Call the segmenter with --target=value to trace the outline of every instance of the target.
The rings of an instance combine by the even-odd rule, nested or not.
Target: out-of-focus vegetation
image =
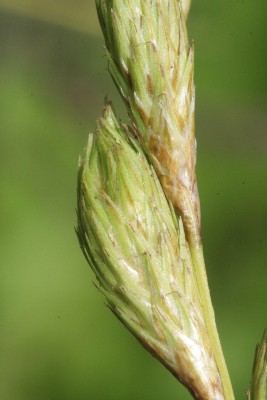
[[[60,26],[85,32],[94,36],[100,34],[100,30],[98,22],[95,16],[95,5],[93,0],[56,0],[58,1],[50,0],[43,1],[29,0],[0,0],[0,7],[4,10],[15,12],[20,15],[33,18],[42,21],[46,21],[50,23],[54,23]]]
[[[91,283],[93,276],[82,256],[74,232],[77,158],[87,139],[87,133],[95,127],[95,117],[100,114],[105,93],[115,101],[118,112],[123,116],[122,105],[107,73],[103,45],[92,0],[38,1],[0,0],[0,88],[0,179],[1,185],[0,208],[0,396],[1,400],[132,400],[190,399],[188,395],[160,364],[151,358],[103,305],[103,299]],[[267,5],[265,0],[254,1],[194,1],[189,26],[190,36],[195,39],[197,100],[198,175],[202,206],[203,233],[209,279],[220,332],[237,398],[243,398],[249,383],[255,344],[267,322],[267,139],[266,130],[267,72]]]

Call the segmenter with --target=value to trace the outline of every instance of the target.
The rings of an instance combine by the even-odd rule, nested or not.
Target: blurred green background
[[[93,0],[0,0],[0,180],[1,184],[0,213],[0,400],[161,400],[190,399],[189,395],[162,366],[146,353],[105,307],[103,299],[92,284],[93,276],[80,251],[75,235],[76,172],[78,155],[86,142],[88,132],[94,130],[96,117],[100,114],[105,94],[112,98],[119,114],[126,115],[108,74],[103,49],[103,40],[99,30]],[[232,0],[194,1],[189,24],[190,37],[195,39],[196,61],[198,163],[198,178],[202,204],[203,232],[207,266],[218,326],[237,397],[243,400],[249,381],[255,345],[267,323],[267,137],[266,132],[267,76],[267,1]]]

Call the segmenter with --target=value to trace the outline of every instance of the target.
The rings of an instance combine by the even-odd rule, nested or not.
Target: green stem
[[[189,243],[190,249],[191,254],[193,262],[199,291],[202,305],[203,309],[203,314],[205,319],[207,330],[209,334],[214,355],[221,378],[224,392],[225,400],[233,400],[235,399],[230,378],[226,364],[219,337],[215,320],[214,310],[212,305],[205,265],[203,253],[203,248],[201,243],[194,243]]]

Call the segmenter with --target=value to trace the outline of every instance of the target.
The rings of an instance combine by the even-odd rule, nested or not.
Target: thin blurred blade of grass
[[[45,21],[66,27],[91,34],[92,35],[100,35],[100,29],[97,21],[94,1],[82,0],[56,0],[58,1],[50,0],[43,1],[29,0],[0,0],[0,9],[6,10],[36,19]]]

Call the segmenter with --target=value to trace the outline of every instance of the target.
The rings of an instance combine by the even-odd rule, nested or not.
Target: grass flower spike
[[[186,20],[190,6],[191,0],[96,0],[97,11],[104,36],[110,73],[126,105],[130,119],[129,127],[122,126],[115,117],[110,104],[106,105],[103,117],[99,120],[96,134],[90,135],[87,149],[81,159],[78,183],[78,235],[83,252],[96,275],[99,288],[106,298],[109,307],[147,349],[163,363],[191,393],[197,400],[235,400],[218,334],[207,279],[202,248],[200,220],[200,208],[195,169],[196,164],[194,61],[194,50],[187,37]],[[266,341],[263,342],[257,354],[250,392],[249,400],[266,400]]]
[[[103,118],[98,122],[97,134],[89,136],[88,146],[80,164],[78,192],[78,235],[82,249],[89,263],[97,276],[99,288],[106,298],[109,307],[147,349],[159,359],[189,390],[197,399],[216,400],[223,399],[220,377],[213,355],[202,312],[192,262],[181,219],[176,217],[172,205],[168,203],[153,167],[147,160],[135,139],[128,139],[113,113],[110,105],[106,105]]]
[[[234,398],[217,331],[208,285],[202,250],[200,227],[200,209],[195,170],[196,160],[196,145],[194,127],[195,97],[194,76],[194,48],[188,41],[184,10],[189,8],[189,1],[167,0],[96,0],[98,13],[106,44],[109,67],[112,77],[127,106],[134,134],[154,167],[165,194],[182,220],[186,238],[190,250],[206,327],[211,341],[215,359],[223,382],[225,396],[230,400]]]
[[[78,180],[78,224],[77,233],[81,248],[97,279],[97,286],[105,297],[109,308],[135,336],[189,391],[196,400],[235,400],[217,329],[208,284],[202,248],[199,200],[195,169],[196,164],[194,60],[194,49],[187,36],[186,21],[192,0],[96,0],[97,11],[104,36],[110,73],[126,105],[130,119],[129,126],[123,125],[117,120],[110,103],[105,106],[103,117],[99,119],[95,135],[90,133],[87,147],[80,161]],[[267,400],[267,332],[257,348],[248,400]]]
[[[252,374],[251,386],[248,392],[248,400],[267,400],[267,330],[265,330],[261,343],[261,344],[257,345],[253,369]]]

